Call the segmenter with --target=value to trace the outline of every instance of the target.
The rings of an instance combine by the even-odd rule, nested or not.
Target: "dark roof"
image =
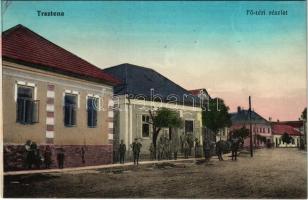
[[[297,136],[301,135],[301,133],[291,126],[283,124],[273,124],[272,129],[272,134],[275,135],[283,135],[284,133],[288,133],[290,135]]]
[[[16,26],[11,28],[2,33],[2,58],[5,60],[21,64],[32,67],[72,76],[97,82],[101,82],[112,85],[120,83],[117,79],[103,72],[97,67],[66,50],[51,42],[29,29],[21,25]]]
[[[136,98],[136,95],[142,95],[146,100],[151,100],[151,89],[154,89],[154,95],[160,97],[164,102],[168,102],[168,95],[176,96],[178,104],[179,102],[183,103],[184,98],[184,104],[188,105],[192,105],[193,101],[195,102],[195,105],[199,105],[199,98],[194,96],[188,91],[175,83],[154,70],[150,68],[143,67],[131,64],[126,63],[104,69],[102,70],[107,73],[108,73],[121,80],[123,84],[120,84],[114,87],[114,93],[120,95],[128,94],[132,98]],[[175,101],[175,98],[171,98],[172,101]]]
[[[241,123],[249,123],[249,110],[246,110],[242,109],[235,113],[230,113],[231,117],[232,124]],[[252,111],[251,114],[252,123],[260,123],[264,124],[270,123],[260,115],[254,111]]]

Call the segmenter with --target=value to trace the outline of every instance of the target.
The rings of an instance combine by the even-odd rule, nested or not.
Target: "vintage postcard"
[[[1,190],[3,198],[100,198],[221,199],[307,199],[307,1],[25,1],[1,0],[2,49],[0,120],[1,138]]]

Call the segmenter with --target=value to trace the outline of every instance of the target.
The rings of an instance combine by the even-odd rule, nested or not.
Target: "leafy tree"
[[[231,121],[229,113],[228,114],[229,107],[225,105],[224,101],[222,99],[218,98],[213,98],[215,99],[210,99],[208,104],[208,108],[202,112],[202,121],[205,126],[210,129],[216,134],[218,133],[219,129],[231,126]]]
[[[183,120],[182,120],[177,112],[166,108],[161,108],[154,112],[150,110],[149,111],[151,120],[150,124],[151,123],[153,128],[152,143],[153,141],[155,155],[156,155],[156,151],[157,139],[162,128],[169,128],[169,134],[171,134],[171,128],[179,128],[183,126]]]
[[[249,136],[249,129],[248,129],[244,127],[241,127],[243,128],[233,130],[232,132],[231,130],[231,135],[235,137],[239,138],[243,140]]]
[[[285,144],[286,142],[286,147],[288,143],[289,145],[292,141],[292,138],[293,137],[289,136],[289,134],[285,132],[281,137],[281,139]]]
[[[301,116],[302,119],[307,120],[307,108],[305,108],[302,113]]]

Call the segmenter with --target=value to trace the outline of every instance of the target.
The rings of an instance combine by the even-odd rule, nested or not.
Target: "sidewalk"
[[[121,167],[132,166],[135,164],[132,162],[127,162],[129,163],[119,164],[114,164],[98,165],[94,166],[76,167],[72,168],[54,169],[50,169],[34,170],[14,171],[4,172],[3,174],[4,176],[9,175],[19,175],[32,174],[51,173],[57,173],[66,172],[83,170],[100,169],[109,169]],[[167,160],[161,160],[145,161],[141,161],[140,160],[139,165],[144,165],[157,163],[172,162],[180,162],[201,160],[204,158],[189,158],[187,159]]]

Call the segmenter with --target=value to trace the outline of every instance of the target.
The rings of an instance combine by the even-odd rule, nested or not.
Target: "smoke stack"
[[[238,113],[240,113],[241,109],[241,107],[239,105],[237,108]]]

